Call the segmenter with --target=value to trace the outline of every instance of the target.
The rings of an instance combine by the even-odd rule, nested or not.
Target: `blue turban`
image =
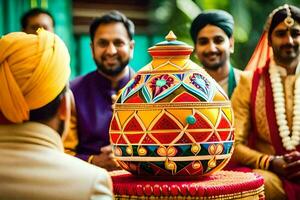
[[[190,32],[192,38],[195,44],[197,39],[198,32],[208,24],[217,26],[223,30],[229,38],[231,37],[233,33],[234,21],[232,15],[231,16],[228,12],[221,10],[209,10],[211,11],[206,11],[199,14],[193,21],[191,25]]]

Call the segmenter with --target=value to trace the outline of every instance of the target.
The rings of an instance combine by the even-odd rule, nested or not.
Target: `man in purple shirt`
[[[66,152],[91,163],[98,166],[111,170],[117,169],[119,167],[113,158],[112,151],[109,140],[109,127],[112,114],[112,105],[116,99],[116,95],[120,89],[122,89],[134,74],[133,70],[128,66],[129,61],[132,57],[134,45],[133,37],[134,33],[134,24],[128,18],[118,11],[112,11],[93,21],[90,27],[91,46],[93,58],[97,66],[97,70],[83,76],[77,78],[71,82],[71,89],[74,95],[75,102],[75,106],[71,121],[69,134],[64,143]]]

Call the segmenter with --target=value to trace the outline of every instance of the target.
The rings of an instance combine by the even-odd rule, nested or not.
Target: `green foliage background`
[[[202,10],[213,9],[222,9],[227,11],[233,15],[235,22],[234,32],[235,46],[235,50],[231,57],[232,64],[237,68],[244,69],[244,68],[251,56],[263,30],[265,22],[270,12],[277,7],[286,3],[300,7],[300,0],[221,0],[158,0],[153,2],[152,6],[153,6],[152,16],[153,20],[153,27],[157,32],[159,34],[165,35],[170,29],[177,35],[178,39],[183,41],[193,46],[193,43],[189,34],[190,25],[192,21]],[[193,61],[198,62],[196,58],[192,56]],[[157,27],[161,27],[158,30]]]

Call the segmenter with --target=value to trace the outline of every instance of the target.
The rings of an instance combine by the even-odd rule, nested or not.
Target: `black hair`
[[[282,8],[273,15],[268,32],[268,38],[270,42],[271,36],[271,35],[276,26],[283,21],[284,21],[287,16],[287,12],[286,8]],[[290,5],[289,4],[289,9],[291,13],[291,18],[292,18],[299,23],[300,23],[300,9],[297,7]]]
[[[64,96],[66,92],[66,87],[65,87],[54,100],[50,102],[44,106],[40,108],[36,109],[30,111],[30,115],[29,120],[31,121],[35,121],[39,122],[43,121],[47,121],[54,117],[57,113],[62,99]]]
[[[95,40],[94,39],[95,33],[98,27],[102,24],[107,24],[115,22],[119,22],[123,24],[127,31],[128,35],[131,41],[133,39],[134,31],[134,26],[133,22],[129,19],[122,13],[116,10],[114,10],[94,19],[90,26],[90,31],[89,29],[91,41]]]
[[[22,29],[24,29],[28,26],[28,22],[29,18],[37,16],[41,14],[45,14],[49,16],[52,20],[53,24],[53,28],[55,26],[55,22],[53,16],[52,17],[51,13],[44,9],[40,8],[34,8],[30,10],[23,14],[21,18],[21,23]]]
[[[190,28],[190,34],[195,45],[197,42],[197,37],[200,30],[204,28],[208,24],[216,26],[220,28],[225,32],[229,39],[230,37],[231,39],[233,32],[234,24],[234,20],[231,14],[223,10],[206,10],[208,11],[201,12],[193,21]]]

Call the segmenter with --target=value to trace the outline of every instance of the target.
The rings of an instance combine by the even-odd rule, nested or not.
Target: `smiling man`
[[[232,67],[230,63],[230,55],[234,50],[234,45],[233,32],[234,20],[230,14],[222,10],[213,10],[200,13],[194,20],[191,25],[190,33],[195,45],[195,53],[205,69],[220,85],[228,95],[230,98],[235,87],[239,79],[240,71]]]
[[[73,92],[75,100],[76,110],[73,114],[71,120],[70,132],[64,143],[66,152],[91,163],[109,170],[113,170],[118,168],[116,163],[113,158],[109,140],[109,127],[112,114],[112,105],[116,99],[116,95],[120,89],[124,87],[127,82],[133,77],[134,71],[128,65],[133,53],[134,43],[133,37],[134,33],[134,24],[128,18],[118,11],[112,11],[94,20],[90,27],[91,47],[93,58],[97,66],[96,70],[84,76],[79,77],[71,82],[71,88]]]
[[[294,200],[299,199],[300,187],[300,76],[300,8],[286,4],[277,8],[271,12],[267,20],[263,36],[254,52],[253,57],[259,56],[264,66],[257,66],[257,70],[242,75],[238,84],[232,97],[232,104],[235,116],[235,149],[233,153],[233,158],[241,164],[252,168],[254,172],[264,176],[264,183],[266,199],[275,200],[279,200],[283,199]],[[269,44],[268,49],[260,45],[262,44]],[[273,55],[262,57],[273,52]]]

